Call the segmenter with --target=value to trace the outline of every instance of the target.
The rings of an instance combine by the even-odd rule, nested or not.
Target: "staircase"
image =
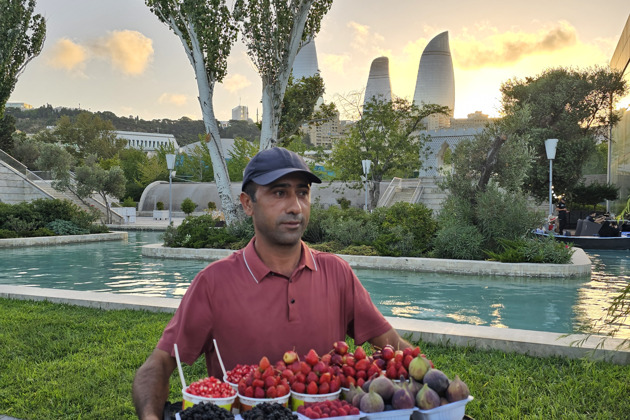
[[[437,184],[441,178],[433,177],[421,177],[410,179],[394,178],[386,190],[381,196],[378,203],[378,207],[388,207],[397,202],[422,203],[430,209],[436,214],[441,210],[443,200],[446,198],[446,194],[441,190]]]
[[[59,191],[54,189],[51,184],[52,181],[43,179],[38,175],[29,170],[26,166],[1,150],[0,151],[0,163],[8,169],[13,176],[21,178],[26,183],[46,196],[52,198],[71,201],[81,208],[88,211],[93,207],[100,212],[100,218],[102,223],[107,223],[107,209],[104,203],[94,197],[89,197],[83,201],[77,196],[69,190]],[[112,224],[124,224],[124,218],[112,211]]]

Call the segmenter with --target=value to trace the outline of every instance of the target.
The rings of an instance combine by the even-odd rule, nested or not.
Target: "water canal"
[[[626,251],[606,251],[586,250],[592,261],[593,273],[591,279],[541,279],[535,278],[418,273],[383,270],[355,270],[383,315],[457,323],[564,333],[592,330],[593,322],[602,317],[612,301],[630,281],[630,265]],[[156,259],[141,256],[141,245],[160,242],[160,232],[131,231],[127,242],[121,241],[76,244],[50,247],[7,248],[0,250],[0,284],[132,294],[166,297],[181,297],[198,271],[208,264],[203,261]],[[623,325],[618,337],[630,339],[630,325]]]

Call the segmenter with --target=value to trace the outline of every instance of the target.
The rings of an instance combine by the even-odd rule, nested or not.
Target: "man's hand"
[[[176,360],[168,353],[159,349],[155,349],[145,362],[138,370],[134,379],[132,390],[134,404],[138,418],[142,420],[162,420],[164,406],[169,394],[169,379],[176,366]]]

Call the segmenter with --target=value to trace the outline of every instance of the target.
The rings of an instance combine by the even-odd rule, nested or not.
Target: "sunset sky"
[[[489,0],[472,1],[444,0],[437,2],[413,0],[337,0],[324,20],[316,41],[320,71],[326,85],[325,101],[335,101],[335,97],[364,89],[372,60],[380,56],[389,58],[393,94],[412,100],[420,57],[429,40],[443,31],[448,31],[455,72],[455,117],[462,118],[477,110],[494,117],[498,115],[501,84],[509,79],[537,75],[547,68],[560,66],[580,68],[608,64],[630,13],[628,0],[607,0],[597,3],[584,0],[565,1],[531,0],[526,2]],[[36,107],[47,104],[98,111],[111,111],[120,116],[137,116],[144,119],[178,119],[184,116],[199,120],[201,116],[194,73],[178,38],[152,14],[142,0],[37,0],[36,10],[47,19],[47,37],[42,53],[30,63],[19,79],[9,102],[25,102]],[[230,120],[232,108],[240,104],[248,106],[251,119],[256,120],[256,111],[262,116],[260,79],[246,52],[244,45],[238,40],[233,49],[228,64],[228,76],[215,89],[214,103],[217,119]]]

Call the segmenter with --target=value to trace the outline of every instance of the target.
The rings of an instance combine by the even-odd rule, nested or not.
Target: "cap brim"
[[[252,178],[251,180],[257,184],[262,185],[267,185],[284,176],[291,173],[300,173],[305,175],[309,182],[314,183],[322,183],[321,179],[311,172],[295,168],[283,168],[277,170],[266,173]]]

